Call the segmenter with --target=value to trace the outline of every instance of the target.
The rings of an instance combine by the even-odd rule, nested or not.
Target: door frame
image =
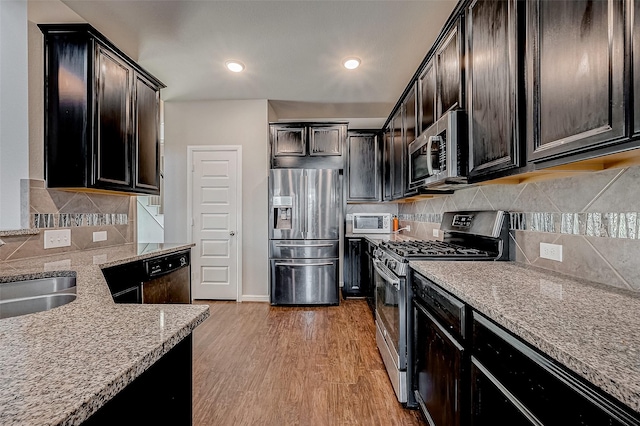
[[[193,230],[193,198],[192,194],[193,188],[193,172],[194,166],[192,157],[195,152],[230,151],[236,152],[237,160],[238,158],[236,171],[237,177],[236,197],[237,207],[237,218],[236,234],[237,262],[238,266],[237,277],[236,302],[242,302],[242,241],[243,237],[242,226],[242,145],[187,145],[187,234],[189,238],[189,242],[194,243]]]

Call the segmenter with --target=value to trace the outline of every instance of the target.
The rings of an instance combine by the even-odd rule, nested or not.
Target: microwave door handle
[[[430,136],[427,143],[427,156],[428,154],[427,168],[429,176],[430,176],[434,175],[434,171],[432,162],[431,158],[431,154],[432,146],[434,141],[441,142],[441,138],[438,136]]]
[[[431,157],[431,152],[433,140],[436,136],[429,136],[426,148],[427,160],[427,168],[428,174],[429,176],[433,175],[433,167]]]

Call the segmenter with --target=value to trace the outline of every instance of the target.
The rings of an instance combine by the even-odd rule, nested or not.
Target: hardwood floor
[[[209,302],[198,301],[193,303],[209,303],[211,316],[194,331],[193,401],[193,425],[199,425],[424,425],[417,410],[406,410],[396,399],[375,343],[375,327],[372,316],[364,300],[345,300],[337,307],[273,307],[266,303]]]

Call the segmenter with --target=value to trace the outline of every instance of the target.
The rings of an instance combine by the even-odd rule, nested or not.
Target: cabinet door
[[[310,155],[315,156],[338,156],[342,155],[342,148],[345,138],[345,126],[341,125],[335,126],[312,126],[309,128],[310,150]]]
[[[469,143],[469,164],[471,177],[486,175],[493,172],[519,167],[521,150],[519,149],[517,89],[518,85],[517,70],[517,39],[516,0],[491,1],[487,0],[476,0],[469,5],[467,16],[467,48]]]
[[[448,34],[439,48],[436,53],[435,60],[436,60],[437,98],[438,111],[437,118],[441,117],[444,113],[461,105],[461,97],[462,93],[461,82],[461,65],[460,26],[456,25]]]
[[[115,188],[131,188],[132,184],[131,167],[131,91],[133,70],[114,53],[98,45],[96,56],[96,71],[95,116],[95,166],[93,184],[98,187]]]
[[[403,128],[403,108],[401,107],[396,113],[392,121],[391,143],[392,155],[392,199],[398,199],[403,197],[404,193],[405,181],[404,177],[405,163]]]
[[[403,168],[403,181],[404,185],[403,190],[403,196],[408,196],[417,193],[417,189],[409,190],[408,186],[409,182],[408,151],[408,144],[414,141],[416,137],[417,121],[416,94],[416,84],[407,95],[403,103],[403,130],[402,134]]]
[[[463,347],[457,342],[452,337],[423,306],[414,302],[415,334],[415,384],[417,400],[426,409],[425,416],[429,418],[429,424],[458,426],[462,424],[462,418],[466,418],[463,397],[467,393],[462,382],[463,362]]]
[[[632,85],[632,93],[634,105],[633,108],[634,113],[633,116],[633,136],[636,137],[640,135],[640,0],[635,0],[633,3],[632,15],[633,19],[632,34],[632,64],[633,74],[631,79]]]
[[[271,126],[272,148],[272,154],[274,157],[285,156],[302,156],[306,155],[307,134],[307,128],[304,126],[295,127],[283,126]]]
[[[344,279],[343,294],[346,296],[357,296],[355,297],[363,296],[361,289],[361,264],[362,260],[361,255],[361,239],[348,238],[347,241],[347,258],[344,267]]]
[[[418,115],[419,119],[418,128],[418,135],[420,134],[434,123],[435,123],[436,111],[436,69],[433,64],[433,59],[427,63],[427,64],[424,70],[418,80],[418,95],[419,111]]]
[[[134,157],[136,166],[135,171],[135,188],[141,191],[158,194],[160,190],[160,173],[159,108],[159,89],[141,76],[136,74],[135,81],[134,103],[135,107],[135,153]]]
[[[559,1],[527,1],[527,89],[528,95],[527,116],[528,120],[527,137],[529,159],[535,161],[556,158],[612,144],[625,135],[624,65],[624,49],[623,0],[595,1]]]
[[[528,426],[535,425],[542,425],[542,423],[537,419],[525,408],[523,404],[514,397],[494,378],[472,356],[472,363],[471,368],[472,406],[471,425],[475,426],[492,425]]]
[[[383,134],[383,145],[382,149],[383,153],[383,201],[390,201],[392,198],[392,180],[393,176],[392,171],[393,166],[392,149],[392,127],[391,123],[385,130]]]
[[[378,144],[378,135],[374,133],[349,132],[347,147],[347,164],[346,168],[347,190],[347,201],[380,201],[381,173],[380,150]]]

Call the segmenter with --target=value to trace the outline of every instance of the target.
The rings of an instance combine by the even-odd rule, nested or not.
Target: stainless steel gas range
[[[407,372],[408,345],[413,322],[411,311],[412,291],[408,279],[409,261],[436,260],[468,260],[491,261],[508,259],[509,226],[507,213],[502,211],[461,211],[444,213],[440,228],[444,233],[443,241],[382,241],[374,253],[374,270],[376,321],[376,341],[399,402],[415,407],[412,392],[408,392],[409,386]]]

